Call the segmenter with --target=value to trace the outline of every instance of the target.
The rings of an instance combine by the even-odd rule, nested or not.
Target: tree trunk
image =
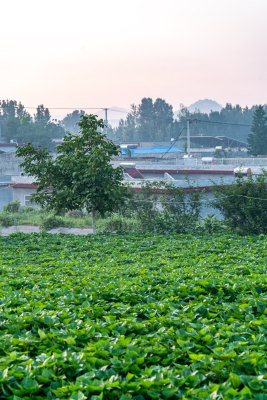
[[[92,213],[93,227],[93,234],[96,234],[96,212],[94,208],[93,207]]]

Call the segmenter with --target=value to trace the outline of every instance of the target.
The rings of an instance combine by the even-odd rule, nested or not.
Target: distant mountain
[[[222,107],[220,104],[213,100],[207,99],[203,99],[205,100],[199,100],[187,107],[188,111],[193,112],[199,111],[202,113],[208,113],[208,114],[212,111],[219,111],[223,108]]]

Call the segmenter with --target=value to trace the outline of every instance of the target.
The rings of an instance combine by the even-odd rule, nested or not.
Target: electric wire
[[[232,123],[229,122],[215,121],[202,120],[196,118],[190,119],[188,120],[194,122],[194,121],[204,123],[216,124],[227,125],[238,126],[242,126],[251,127],[251,124]]]
[[[179,133],[177,138],[176,138],[172,144],[168,149],[159,159],[162,159],[168,152],[169,154],[169,152],[174,145],[178,140],[180,137],[182,133],[185,129],[185,127],[183,127]]]
[[[175,205],[175,204],[194,203],[212,203],[216,201],[216,199],[212,199],[190,200],[186,200],[183,202],[176,202],[161,200],[163,201],[157,200],[148,200],[136,199],[132,199],[129,201],[138,202],[144,202],[165,204],[171,204]],[[263,201],[267,201],[267,198],[249,197],[251,196],[241,195],[231,195],[227,196],[222,196],[223,199],[233,197],[242,197],[250,199]]]

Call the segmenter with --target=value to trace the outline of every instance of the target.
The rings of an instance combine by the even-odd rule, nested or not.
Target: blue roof
[[[175,153],[182,152],[182,150],[174,147],[171,148],[167,147],[162,147],[160,148],[152,148],[134,149],[130,149],[131,155],[133,156],[136,154],[154,154],[171,153]]]

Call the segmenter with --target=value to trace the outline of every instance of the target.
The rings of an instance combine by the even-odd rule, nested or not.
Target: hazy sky
[[[181,102],[187,106],[199,99],[209,98],[217,101],[223,105],[227,102],[244,105],[267,103],[267,0],[100,0],[96,1],[86,0],[9,0],[1,2],[0,32],[1,36],[0,66],[0,99],[18,99],[26,106],[36,106],[41,103],[48,107],[103,107],[118,106],[128,108],[133,103],[138,104],[142,97],[163,98],[178,109]]]

